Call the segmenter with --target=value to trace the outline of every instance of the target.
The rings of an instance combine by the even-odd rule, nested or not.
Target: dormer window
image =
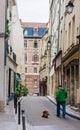
[[[28,31],[26,30],[24,30],[24,35],[27,36],[28,35]]]
[[[34,28],[34,36],[38,36],[38,28]]]

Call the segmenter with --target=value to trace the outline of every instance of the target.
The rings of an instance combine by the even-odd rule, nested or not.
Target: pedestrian
[[[60,106],[62,106],[62,114],[63,118],[65,118],[66,108],[66,104],[67,92],[65,88],[61,88],[63,87],[60,85],[59,85],[57,90],[56,91],[56,95],[57,109],[57,117],[60,117]]]

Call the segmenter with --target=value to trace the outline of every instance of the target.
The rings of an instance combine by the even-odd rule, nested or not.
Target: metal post
[[[15,114],[17,113],[17,96],[15,92],[14,94],[14,102]]]
[[[20,101],[18,101],[18,124],[20,124]]]
[[[23,130],[26,130],[25,119],[24,110],[22,110],[22,124]]]

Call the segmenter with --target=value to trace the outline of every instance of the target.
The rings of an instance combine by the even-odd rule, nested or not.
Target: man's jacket
[[[58,89],[56,92],[56,101],[59,102],[66,102],[67,95],[67,91],[64,89]]]

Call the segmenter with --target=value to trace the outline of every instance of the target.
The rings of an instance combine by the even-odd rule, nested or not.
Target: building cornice
[[[67,53],[63,56],[62,57],[62,62],[64,62],[71,56],[79,50],[79,44],[75,45],[71,48],[72,49],[68,48]]]

